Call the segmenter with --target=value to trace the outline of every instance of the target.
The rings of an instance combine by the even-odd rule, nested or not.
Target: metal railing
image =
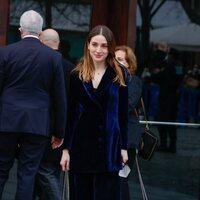
[[[169,122],[155,121],[150,121],[140,120],[141,125],[142,124],[146,124],[146,123],[150,124],[159,125],[168,125],[183,126],[189,126],[196,127],[200,127],[200,123],[187,123],[173,122]]]

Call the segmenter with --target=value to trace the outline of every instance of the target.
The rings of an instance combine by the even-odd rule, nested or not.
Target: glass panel
[[[91,0],[69,0],[65,1],[52,1],[51,13],[51,17],[52,21],[48,22],[47,24],[51,24],[51,27],[59,32],[60,36],[62,51],[63,55],[70,60],[75,63],[82,56],[84,43],[87,32],[89,31],[92,5],[91,4]],[[20,16],[24,11],[32,9],[40,13],[44,19],[44,29],[46,25],[46,21],[50,19],[46,17],[46,7],[47,9],[46,3],[51,2],[49,1],[19,0],[12,0],[11,3],[10,21],[10,25],[8,35],[8,43],[12,43],[18,41],[20,38],[19,31],[18,31]]]

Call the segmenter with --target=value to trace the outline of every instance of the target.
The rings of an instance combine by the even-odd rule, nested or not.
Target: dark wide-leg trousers
[[[70,196],[70,200],[99,200],[121,200],[120,180],[119,177],[118,172],[106,173],[76,173],[70,172],[69,175]]]
[[[131,171],[129,175],[127,176],[129,177],[123,178],[125,177],[120,177],[121,185],[121,194],[122,192],[121,196],[122,200],[129,200],[131,199],[130,195],[129,180],[130,175],[133,171],[134,162],[135,162],[136,149],[132,148],[128,149],[128,159],[129,157],[127,164],[130,167]]]

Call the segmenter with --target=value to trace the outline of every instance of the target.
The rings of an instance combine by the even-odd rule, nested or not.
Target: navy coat
[[[118,82],[112,82],[115,76],[115,72],[111,67],[107,67],[106,71],[97,89],[94,89],[91,81],[87,83],[80,80],[77,73],[71,73],[69,96],[69,111],[67,133],[67,148],[70,152],[70,170],[76,172],[104,172],[109,171],[111,172],[120,170],[122,166],[121,153],[121,149],[127,149],[127,129],[128,107],[128,87],[121,87]]]
[[[61,54],[43,45],[37,38],[27,37],[16,43],[7,46],[7,47],[0,49],[0,132],[8,132],[31,133],[45,136],[49,136],[51,131],[51,119],[52,111],[53,109],[56,121],[53,134],[58,137],[63,137],[64,135],[66,122],[66,100],[65,87],[62,64],[62,58]]]
[[[138,149],[141,143],[141,138],[143,131],[142,125],[139,122],[139,117],[136,115],[135,110],[136,108],[136,111],[140,103],[140,101],[142,94],[142,83],[140,79],[136,76],[134,75],[128,77],[128,105],[129,103],[128,112],[128,139],[129,137],[128,144],[128,148],[136,148]]]

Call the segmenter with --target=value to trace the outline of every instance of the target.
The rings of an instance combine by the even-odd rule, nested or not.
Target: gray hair
[[[43,23],[43,19],[40,14],[33,10],[29,10],[29,11],[24,12],[21,17],[20,20],[20,25],[23,31],[26,32],[39,34],[42,30]]]

